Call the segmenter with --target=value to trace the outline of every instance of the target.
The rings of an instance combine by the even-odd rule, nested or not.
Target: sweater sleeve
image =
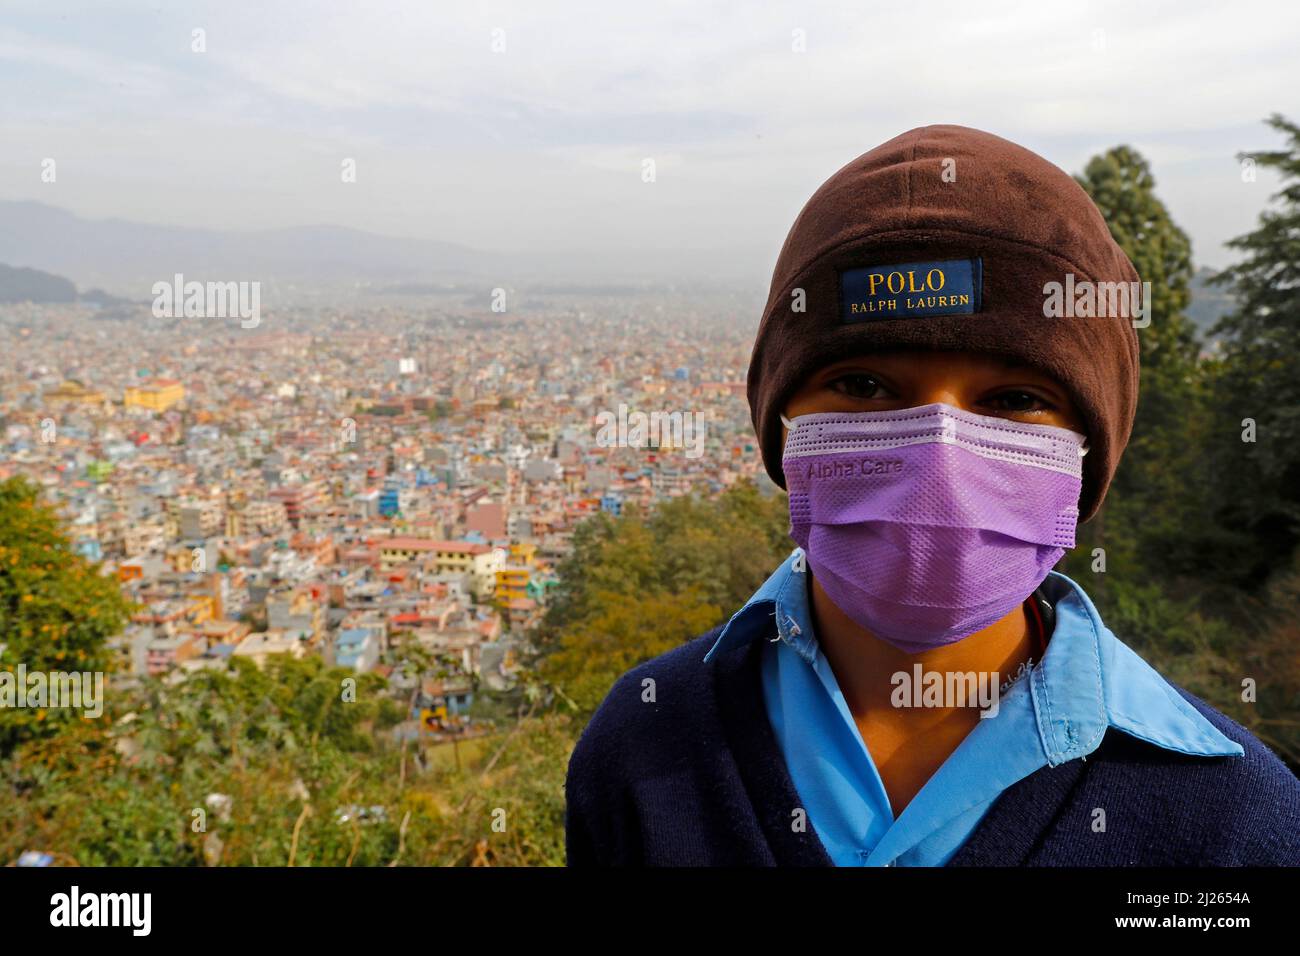
[[[565,789],[565,839],[566,867],[610,865],[610,841],[604,833],[608,826],[601,826],[602,820],[608,823],[609,812],[601,813],[600,809],[605,802],[602,797],[608,787],[600,768],[607,765],[595,752],[596,747],[594,730],[589,726],[579,739],[570,758],[566,774]]]
[[[565,830],[565,854],[567,867],[599,866],[596,845],[585,815],[566,787]]]
[[[629,709],[629,701],[635,702],[633,708],[640,706],[639,682],[636,668],[617,680],[582,732],[570,757],[566,775],[565,841],[567,866],[619,866],[640,865],[640,840],[634,812],[629,812],[627,797],[627,770],[622,756],[638,749],[629,735],[629,728],[635,725],[636,709]]]

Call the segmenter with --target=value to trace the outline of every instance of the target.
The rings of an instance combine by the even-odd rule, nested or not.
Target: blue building
[[[350,668],[360,673],[370,671],[379,661],[379,645],[371,628],[356,628],[341,630],[336,639],[335,650],[335,662],[337,666]]]
[[[380,516],[391,516],[400,512],[400,489],[397,482],[389,479],[385,484],[379,498],[378,506]]]
[[[74,544],[74,550],[79,554],[92,561],[98,561],[102,560],[102,552],[100,543],[97,539],[91,538],[81,538]]]

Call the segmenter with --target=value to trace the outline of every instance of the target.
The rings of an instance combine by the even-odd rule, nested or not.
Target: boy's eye
[[[883,386],[876,379],[869,375],[860,373],[852,373],[837,377],[828,384],[834,390],[851,397],[861,399],[868,399],[882,397],[885,391]]]
[[[1021,390],[1009,390],[997,394],[989,398],[986,403],[992,407],[1001,411],[1012,412],[1024,412],[1050,408],[1049,403],[1033,393]]]

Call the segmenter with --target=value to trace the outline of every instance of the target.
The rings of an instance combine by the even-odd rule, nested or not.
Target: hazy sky
[[[1300,3],[1192,3],[837,3],[401,2],[56,2],[0,3],[0,199],[37,199],[86,216],[241,229],[331,222],[392,235],[442,239],[494,251],[541,249],[572,254],[572,279],[587,271],[660,272],[665,264],[696,275],[747,278],[768,272],[793,217],[817,185],[849,159],[908,128],[943,121],[979,127],[1015,140],[1074,173],[1096,152],[1127,142],[1151,160],[1162,199],[1192,237],[1197,264],[1224,265],[1223,241],[1250,228],[1278,183],[1268,176],[1243,184],[1235,153],[1279,142],[1261,120],[1274,110],[1300,120]],[[41,183],[41,160],[57,161],[57,183]],[[657,182],[642,182],[642,159],[656,160]],[[357,163],[357,182],[341,182],[341,162]],[[192,52],[193,30],[205,30],[206,52]],[[806,53],[791,50],[795,30],[804,30]]]

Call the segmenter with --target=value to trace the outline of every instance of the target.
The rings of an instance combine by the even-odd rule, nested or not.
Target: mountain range
[[[323,225],[242,232],[148,224],[117,219],[91,220],[43,203],[28,201],[0,201],[0,262],[67,276],[83,289],[94,285],[134,300],[150,299],[152,283],[180,274],[203,281],[259,280],[273,285],[303,283],[351,286],[465,278],[503,272],[502,257],[448,242],[388,237],[343,227]]]

